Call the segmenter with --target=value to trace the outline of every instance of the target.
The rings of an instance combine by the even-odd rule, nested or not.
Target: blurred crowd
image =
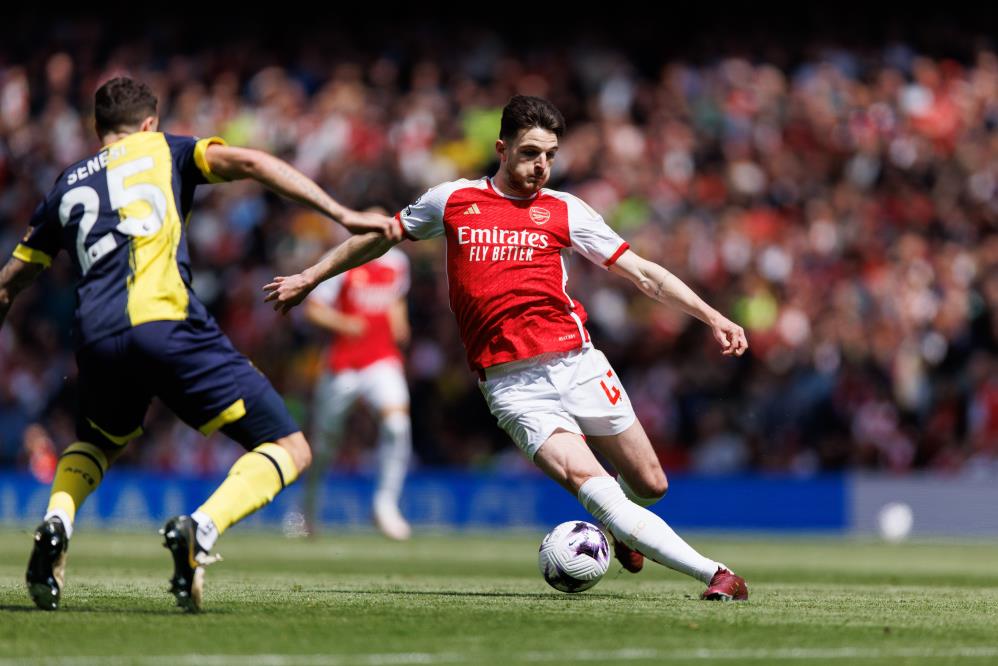
[[[169,57],[140,42],[115,49],[43,50],[25,62],[0,58],[0,252],[5,258],[23,233],[33,208],[64,166],[98,149],[92,130],[92,92],[106,77],[126,73],[149,82],[160,98],[161,129],[265,149],[289,160],[346,205],[395,211],[440,181],[493,173],[500,108],[513,93],[547,96],[564,111],[568,125],[550,185],[585,199],[645,257],[661,263],[746,328],[752,350],[741,360],[722,358],[705,325],[642,297],[632,285],[577,257],[570,267],[569,292],[588,308],[593,338],[611,360],[667,470],[719,474],[754,470],[806,474],[838,469],[933,470],[979,474],[998,474],[998,58],[985,47],[963,60],[925,56],[899,42],[873,50],[825,49],[792,63],[724,56],[692,63],[645,53],[639,61],[614,48],[507,49],[498,39],[482,39],[458,52],[366,48],[341,58],[304,46],[274,59],[234,57],[233,50],[205,47]],[[252,183],[200,188],[188,232],[195,269],[194,288],[238,347],[270,377],[304,426],[325,339],[298,317],[278,317],[261,299],[261,288],[272,275],[298,271],[340,238],[326,220],[274,197]],[[489,413],[467,366],[447,299],[441,242],[404,243],[414,271],[409,304],[414,332],[407,359],[418,465],[502,469],[526,465]],[[0,335],[0,463],[48,470],[46,450],[58,450],[73,440],[75,373],[70,332],[75,297],[69,262],[62,258],[17,303]],[[155,404],[126,462],[189,474],[223,472],[240,452],[221,435],[206,441]],[[372,418],[360,412],[334,463],[344,469],[365,467],[375,432]]]

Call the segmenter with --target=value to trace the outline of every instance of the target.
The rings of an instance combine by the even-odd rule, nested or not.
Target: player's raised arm
[[[352,237],[329,252],[314,265],[295,275],[275,277],[272,282],[262,287],[266,293],[265,301],[274,303],[274,310],[285,313],[298,304],[322,281],[368,262],[384,254],[399,241],[387,238],[379,233],[373,232]]]
[[[260,150],[212,144],[205,150],[205,159],[211,172],[225,180],[253,179],[285,197],[312,208],[339,223],[353,233],[377,232],[383,236],[396,240],[401,239],[401,230],[391,217],[374,213],[363,213],[347,208],[336,201],[312,180],[283,160]]]
[[[0,271],[0,329],[16,296],[32,283],[45,267],[43,263],[26,262],[12,256]]]
[[[723,355],[741,356],[749,346],[743,328],[726,318],[704,301],[682,281],[662,266],[641,257],[632,251],[627,249],[610,267],[611,271],[629,279],[646,295],[664,304],[676,307],[710,326],[715,338],[721,346]]]

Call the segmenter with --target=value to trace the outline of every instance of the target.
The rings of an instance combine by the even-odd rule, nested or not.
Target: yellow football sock
[[[51,490],[48,512],[62,510],[73,522],[77,510],[85,500],[101,482],[109,466],[107,457],[103,450],[96,446],[85,442],[74,442],[64,451],[58,462]]]
[[[277,444],[265,443],[240,457],[233,465],[226,479],[204,504],[196,510],[211,518],[219,534],[230,526],[269,503],[286,486],[291,484],[298,477],[298,470],[289,452]]]

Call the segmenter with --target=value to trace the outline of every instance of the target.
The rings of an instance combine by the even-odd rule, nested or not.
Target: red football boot
[[[615,557],[625,570],[631,573],[637,573],[642,570],[645,557],[639,552],[629,547],[623,542],[615,538],[609,530],[606,530],[613,545],[614,553]]]
[[[705,600],[716,600],[721,601],[748,600],[748,589],[744,579],[724,568],[718,568],[707,588],[700,597]]]

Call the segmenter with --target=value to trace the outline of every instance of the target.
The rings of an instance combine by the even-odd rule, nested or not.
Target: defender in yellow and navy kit
[[[250,177],[282,195],[310,207],[355,232],[374,231],[395,236],[390,218],[357,213],[338,204],[312,181],[277,158],[258,151],[227,146],[218,138],[201,139],[158,133],[157,100],[146,84],[118,77],[102,85],[95,94],[95,127],[104,147],[98,153],[67,168],[34,213],[27,234],[0,271],[0,327],[14,299],[63,248],[68,252],[78,278],[75,330],[79,376],[78,440],[67,447],[59,460],[45,517],[37,530],[26,576],[29,592],[38,607],[52,611],[58,607],[64,583],[65,558],[77,511],[130,440],[141,434],[144,414],[155,395],[190,425],[207,435],[219,429],[249,450],[233,466],[224,482],[195,512],[168,520],[162,532],[175,564],[170,588],[179,606],[191,612],[201,609],[204,567],[218,558],[209,554],[221,532],[269,502],[311,463],[310,447],[269,381],[230,343],[193,292],[186,231],[196,186]]]
[[[186,227],[196,186],[222,180],[208,169],[204,154],[209,145],[225,143],[219,138],[198,139],[155,132],[138,132],[130,135],[66,169],[33,215],[30,234],[14,250],[13,257],[47,266],[62,247],[68,251],[78,277],[75,329],[81,402],[76,435],[83,441],[119,447],[141,434],[142,420],[153,396],[158,396],[178,417],[207,436],[219,428],[248,449],[300,430],[267,379],[231,345],[192,290]]]
[[[205,152],[208,145],[225,142],[217,138],[199,140],[155,132],[134,133],[65,169],[32,217],[29,234],[14,251],[14,257],[48,266],[58,250],[66,248],[79,280],[77,320],[78,346],[83,347],[107,335],[151,321],[207,321],[207,314],[190,289],[190,269],[185,230],[195,188],[202,183],[221,181],[206,168]]]

